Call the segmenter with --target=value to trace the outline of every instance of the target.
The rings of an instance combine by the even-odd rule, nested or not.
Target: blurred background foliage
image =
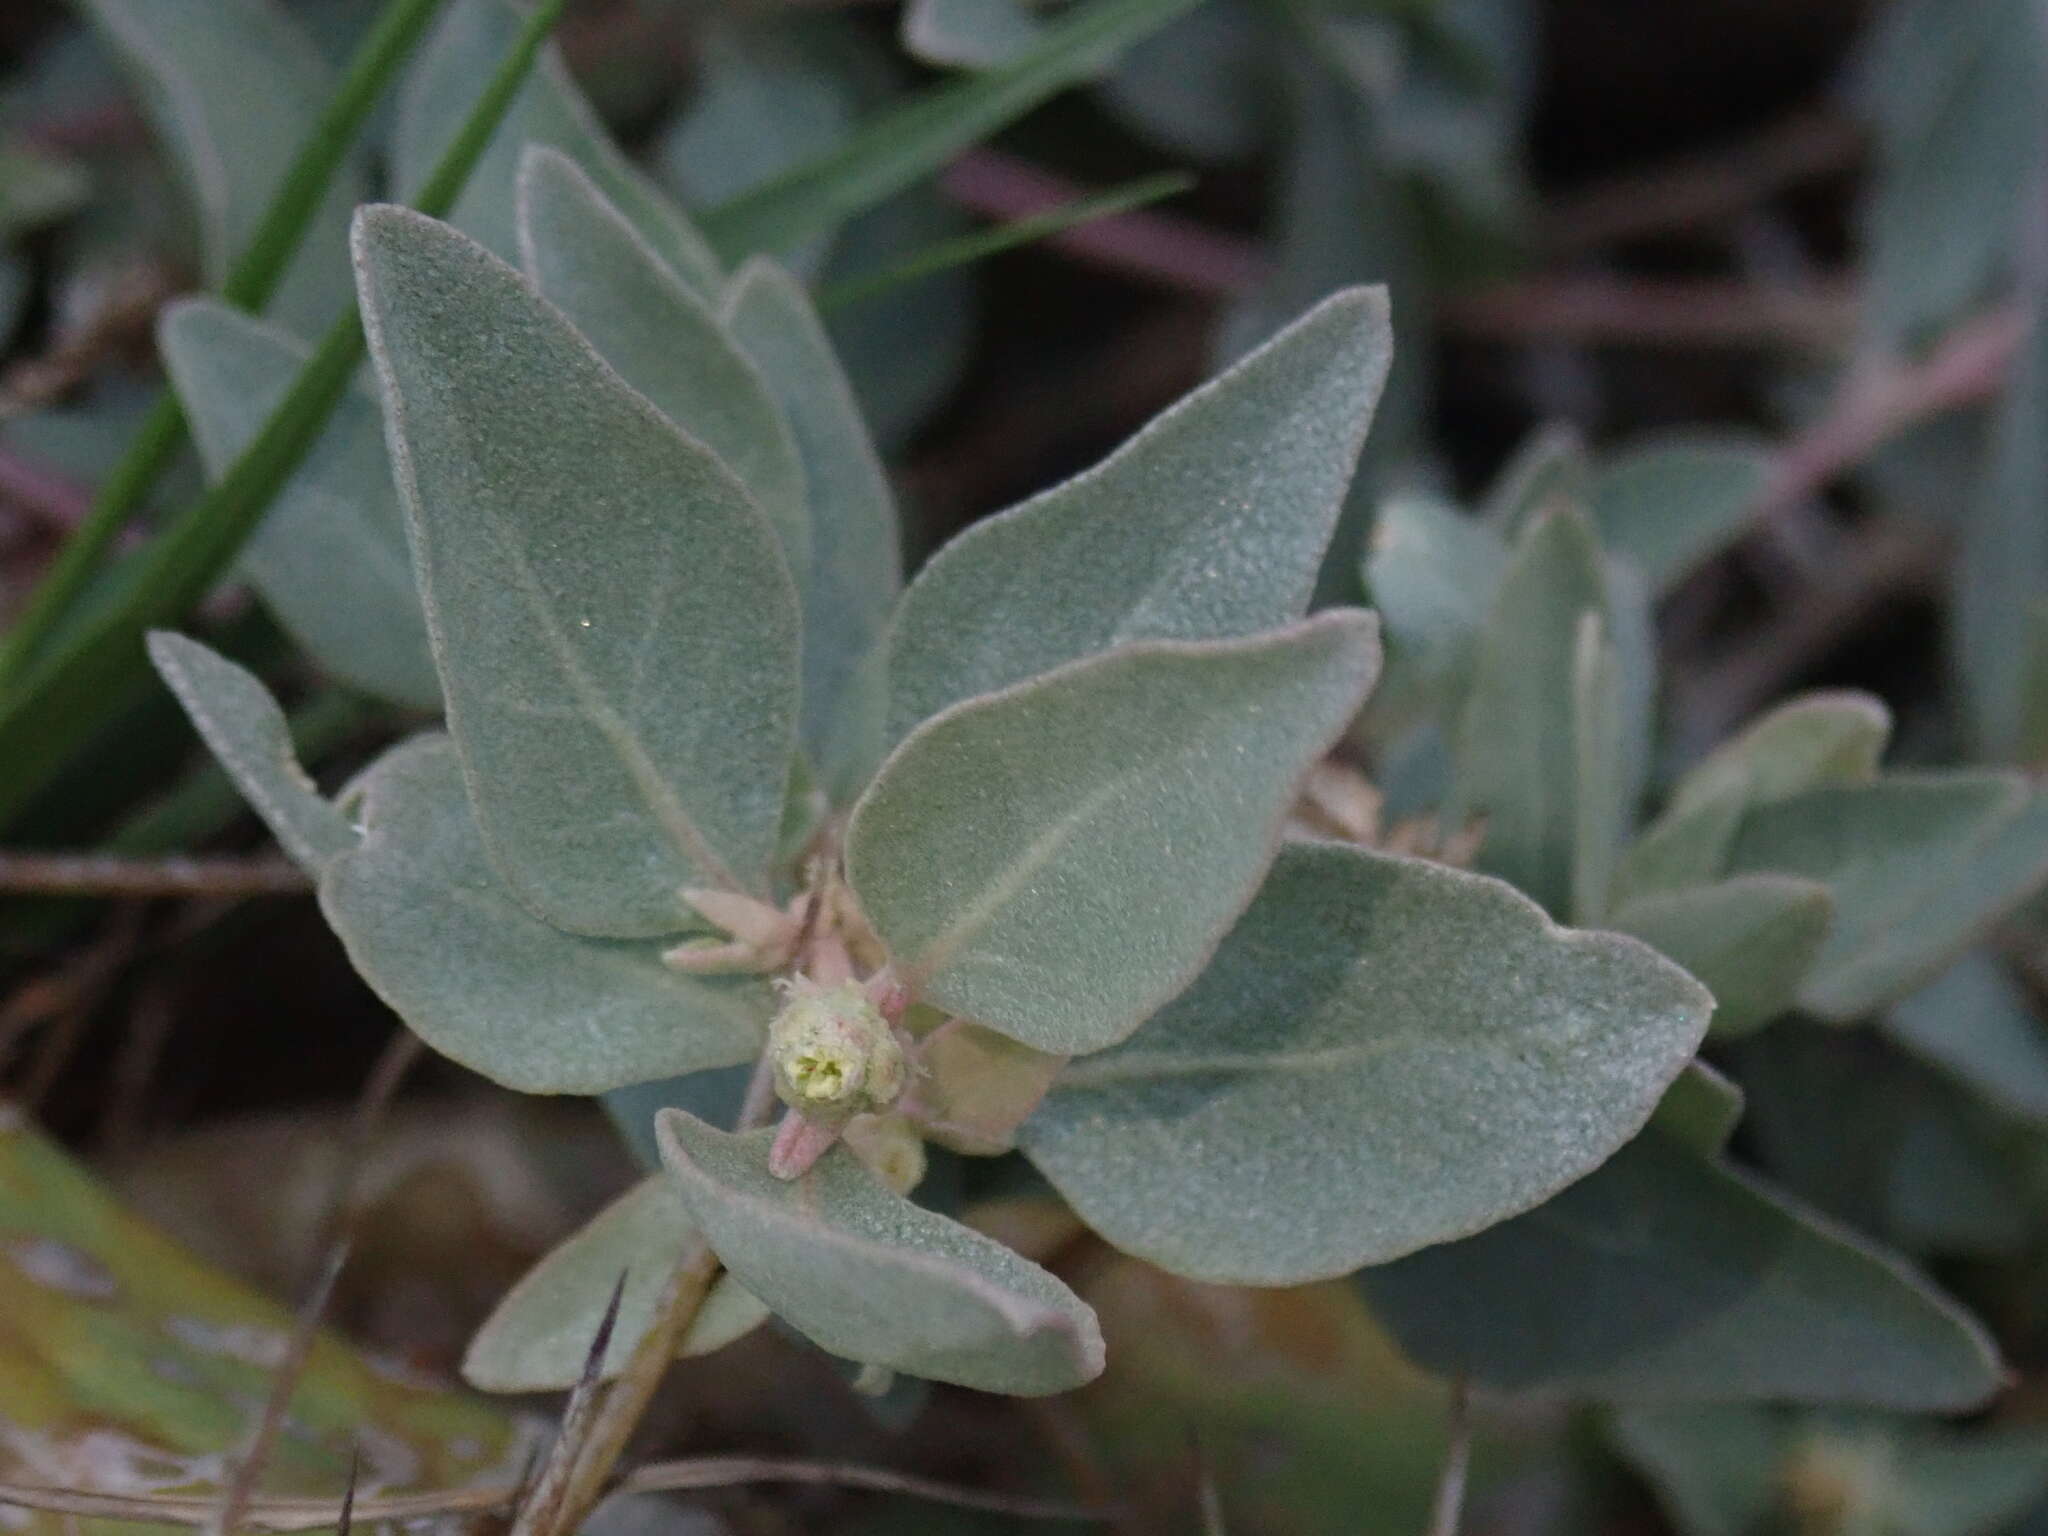
[[[2048,764],[2048,10],[2024,0],[1211,0],[929,177],[788,253],[826,297],[960,237],[1159,170],[1194,173],[1184,195],[832,306],[829,320],[902,489],[916,558],[972,519],[1087,464],[1187,387],[1338,285],[1389,282],[1400,353],[1324,592],[1359,601],[1362,563],[1389,506],[1477,506],[1532,474],[1580,476],[1612,496],[1677,461],[1682,519],[1660,600],[1659,786],[1764,707],[1802,687],[1867,688],[1893,709],[1902,764]],[[519,1437],[509,1417],[405,1382],[446,1379],[468,1333],[513,1277],[628,1178],[628,1159],[590,1106],[521,1103],[443,1062],[418,1065],[363,1153],[358,1091],[394,1076],[389,1025],[306,902],[179,883],[164,866],[112,900],[70,897],[33,849],[93,847],[133,859],[258,843],[165,696],[117,700],[93,746],[9,828],[0,866],[0,1064],[7,1092],[56,1138],[0,1125],[0,1216],[84,1297],[128,1274],[155,1221],[215,1268],[143,1268],[125,1304],[206,1319],[189,1362],[136,1362],[15,1297],[0,1314],[1,1449],[31,1482],[87,1475],[35,1461],[51,1425],[87,1421],[137,1486],[177,1487],[236,1433],[199,1424],[163,1382],[239,1357],[245,1404],[290,1330],[260,1294],[301,1296],[344,1167],[359,1236],[328,1316],[367,1352],[315,1362],[335,1411],[393,1392],[380,1490],[448,1482],[448,1456],[499,1466]],[[1908,1002],[1851,1030],[1790,1021],[1711,1053],[1749,1095],[1733,1151],[1818,1209],[1916,1260],[1987,1320],[2015,1373],[1996,1403],[1968,1421],[1482,1396],[1468,1532],[1832,1536],[2048,1534],[2048,907],[2039,903]],[[1170,1279],[1086,1237],[1040,1190],[989,1185],[963,1193],[983,1223],[1057,1266],[1104,1315],[1110,1372],[1070,1400],[1016,1405],[951,1391],[871,1404],[770,1329],[674,1384],[657,1428],[695,1447],[868,1459],[987,1489],[1127,1500],[1133,1529],[1196,1530],[1208,1499],[1237,1533],[1420,1533],[1445,1449],[1447,1386],[1403,1359],[1356,1286],[1229,1292]],[[363,0],[211,0],[269,39],[247,59],[122,37],[121,6],[12,1],[0,22],[0,613],[25,594],[140,420],[158,377],[150,322],[166,298],[217,278],[293,145],[292,127],[374,10]],[[837,146],[907,92],[1019,58],[1063,13],[1033,0],[723,6],[704,0],[577,0],[559,34],[568,71],[640,165],[691,207],[719,204]],[[1013,1517],[821,1487],[737,1490],[605,1515],[648,1530],[971,1532],[1022,1528]],[[271,618],[230,587],[204,609],[208,635],[299,700],[302,747],[334,784],[416,717],[325,686]],[[1352,743],[1392,801],[1425,801],[1442,752],[1393,674]],[[300,265],[274,313],[321,324],[343,274]],[[201,478],[188,458],[159,484],[154,506],[189,500]],[[287,1491],[329,1489],[342,1469],[310,1453]],[[178,1465],[149,1467],[139,1445],[180,1436]],[[379,186],[367,156],[347,202]]]

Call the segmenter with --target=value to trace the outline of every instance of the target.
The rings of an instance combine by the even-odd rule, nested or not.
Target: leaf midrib
[[[676,850],[718,884],[742,893],[749,889],[722,858],[650,758],[631,725],[613,707],[577,657],[516,537],[494,511],[487,521],[515,575],[518,589],[574,698],[626,770],[653,819]]]

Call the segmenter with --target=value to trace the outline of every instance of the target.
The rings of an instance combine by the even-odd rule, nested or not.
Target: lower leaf
[[[1828,937],[1834,901],[1827,885],[1783,875],[1748,875],[1716,883],[1645,895],[1627,903],[1612,915],[1611,926],[1640,938],[1680,964],[1710,989],[1716,1001],[1711,1033],[1719,1040],[1753,1032],[1789,1010]]]
[[[542,923],[517,903],[486,860],[452,743],[438,735],[415,739],[386,754],[356,787],[362,841],[327,867],[320,889],[321,905],[358,970],[380,996],[433,1048],[504,1085],[526,1093],[591,1093],[741,1061],[756,1053],[771,1008],[766,986],[756,978],[700,978],[679,974],[660,963],[657,943],[579,938]]]
[[[776,1314],[829,1352],[869,1365],[995,1392],[1035,1396],[1063,1391],[1094,1378],[1103,1368],[1103,1345],[1094,1313],[1054,1276],[989,1238],[889,1191],[841,1145],[799,1180],[777,1180],[766,1169],[770,1131],[728,1135],[679,1110],[665,1110],[657,1118],[657,1137],[684,1200],[725,1267]]]
[[[1641,944],[1617,935],[1564,931],[1509,885],[1438,865],[1335,845],[1293,845],[1283,851],[1268,882],[1200,979],[1121,1047],[1071,1063],[1022,1134],[1023,1149],[1088,1223],[1119,1247],[1192,1279],[1283,1285],[1341,1274],[1479,1229],[1529,1207],[1595,1167],[1640,1128],[1699,1043],[1712,1003],[1698,983]]]
[[[623,1279],[618,1316],[600,1372],[607,1379],[622,1370],[653,1322],[659,1297],[696,1231],[672,1178],[660,1172],[642,1181],[548,1254],[508,1293],[473,1338],[462,1365],[463,1376],[480,1389],[502,1392],[564,1390],[577,1383],[615,1286]],[[766,1319],[768,1311],[727,1274],[715,1284],[683,1342],[683,1356],[707,1354],[739,1338]]]
[[[1434,1369],[1501,1390],[1568,1392],[1611,1400],[1664,1402],[1763,1399],[1944,1411],[1973,1408],[1999,1387],[2002,1372],[1994,1346],[1976,1321],[1897,1260],[1725,1164],[1652,1129],[1590,1176],[1534,1212],[1462,1242],[1431,1249],[1360,1276],[1368,1296],[1410,1356]]]

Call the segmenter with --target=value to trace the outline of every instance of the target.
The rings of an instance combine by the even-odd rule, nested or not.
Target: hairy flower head
[[[908,1073],[901,1044],[860,983],[851,981],[824,985],[799,977],[783,984],[784,1004],[770,1025],[769,1047],[778,1095],[785,1103],[809,1116],[837,1118],[888,1107],[900,1095]]]

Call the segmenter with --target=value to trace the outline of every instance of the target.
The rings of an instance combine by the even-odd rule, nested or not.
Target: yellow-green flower
[[[894,1032],[858,982],[848,981],[825,986],[798,976],[784,985],[785,1003],[770,1025],[769,1046],[778,1094],[783,1102],[809,1116],[834,1119],[889,1107],[901,1092],[907,1077],[906,1057]]]

